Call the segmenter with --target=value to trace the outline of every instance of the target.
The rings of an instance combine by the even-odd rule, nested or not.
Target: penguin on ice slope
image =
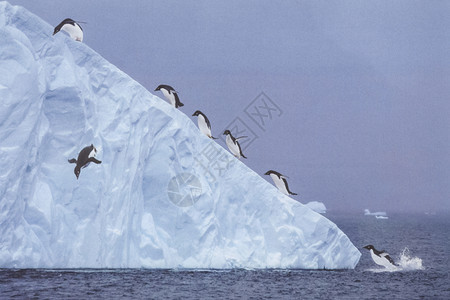
[[[283,175],[278,172],[273,170],[270,170],[266,172],[265,175],[270,175],[274,183],[279,190],[281,192],[286,195],[297,195],[297,194],[290,191],[288,185],[286,178],[287,177]]]
[[[207,136],[212,139],[218,139],[214,137],[213,137],[211,133],[211,126],[209,121],[205,114],[204,115],[201,111],[197,110],[192,116],[198,116],[198,126],[201,132]]]
[[[70,36],[70,37],[76,41],[78,41],[82,42],[83,38],[83,31],[81,27],[78,23],[73,20],[69,18],[67,18],[64,20],[54,28],[54,31],[53,36],[61,30],[66,31]]]
[[[97,164],[101,164],[101,161],[100,161],[95,158],[96,152],[97,154],[97,149],[91,144],[91,145],[86,147],[81,150],[79,154],[77,159],[71,158],[73,159],[68,160],[69,163],[76,163],[75,167],[74,172],[77,178],[77,180],[80,174],[81,168],[84,168],[88,166],[90,162],[93,162]]]
[[[184,104],[180,102],[177,92],[170,86],[168,85],[160,85],[154,90],[157,91],[161,91],[166,99],[170,102],[170,104],[176,108],[183,106],[184,106]]]
[[[247,157],[243,155],[240,144],[239,144],[238,140],[242,138],[245,138],[246,136],[239,137],[237,138],[233,137],[230,131],[229,130],[225,130],[223,134],[224,135],[226,135],[226,143],[229,149],[233,155],[239,159],[241,158],[239,157],[247,158]]]
[[[364,248],[370,251],[371,256],[374,262],[379,265],[383,266],[387,268],[394,268],[398,266],[394,261],[389,255],[387,252],[383,251],[379,251],[375,249],[373,245],[368,245],[363,247]]]

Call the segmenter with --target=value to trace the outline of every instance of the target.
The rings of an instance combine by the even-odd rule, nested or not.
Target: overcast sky
[[[10,4],[21,5],[54,26],[67,17],[87,23],[83,25],[85,43],[151,91],[161,84],[173,85],[185,106],[180,109],[189,116],[197,109],[202,110],[211,120],[213,135],[220,136],[224,128],[235,127],[249,135],[243,152],[248,158],[244,163],[261,175],[272,168],[288,176],[290,189],[299,194],[293,198],[302,202],[321,201],[332,211],[361,211],[365,208],[390,212],[439,212],[450,208],[450,1],[170,1],[54,0],[14,1]]]

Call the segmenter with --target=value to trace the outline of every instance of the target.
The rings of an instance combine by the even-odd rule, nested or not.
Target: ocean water
[[[353,270],[246,270],[242,269],[222,270],[160,270],[138,269],[108,269],[104,270],[84,269],[57,270],[35,269],[16,270],[8,269],[0,269],[0,298],[35,298],[39,299],[52,298],[74,299],[103,298],[119,299],[127,298],[164,299],[314,299],[450,299],[449,254],[450,240],[449,236],[450,222],[450,215],[391,215],[388,220],[378,219],[372,216],[327,214],[350,238],[363,254],[357,267]],[[400,266],[395,270],[387,270],[374,264],[368,251],[361,247],[372,243],[378,250],[386,250]]]

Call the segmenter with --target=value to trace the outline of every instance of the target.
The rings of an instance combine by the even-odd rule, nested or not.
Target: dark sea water
[[[241,269],[225,270],[159,270],[137,269],[103,270],[58,270],[32,269],[22,270],[0,269],[0,298],[72,299],[103,298],[119,299],[126,298],[165,299],[236,299],[362,299],[450,299],[449,255],[450,239],[450,215],[391,215],[387,221],[361,215],[349,215],[327,214],[326,216],[338,225],[349,237],[363,254],[355,270],[245,270]],[[395,271],[387,271],[374,264],[367,250],[360,248],[371,243],[377,248],[386,250],[401,267]]]

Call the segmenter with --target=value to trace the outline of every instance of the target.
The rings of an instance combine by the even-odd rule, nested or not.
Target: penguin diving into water
[[[388,268],[392,268],[399,267],[389,255],[387,252],[383,251],[379,251],[375,249],[373,245],[368,245],[363,247],[364,248],[370,251],[371,256],[374,262],[379,265]]]
[[[207,136],[212,139],[218,139],[214,137],[213,137],[211,133],[211,126],[209,121],[205,114],[204,115],[201,111],[197,110],[192,116],[198,116],[198,126],[201,132]]]
[[[230,131],[229,130],[225,130],[223,134],[224,135],[226,135],[226,143],[230,151],[233,155],[239,159],[241,158],[239,157],[247,158],[247,157],[243,155],[240,144],[239,144],[238,140],[242,138],[244,138],[247,136],[237,137],[238,138],[233,137]]]
[[[97,164],[101,164],[101,161],[100,161],[95,158],[96,152],[97,154],[97,149],[91,144],[91,145],[86,147],[81,150],[79,154],[77,159],[71,158],[73,159],[68,160],[69,163],[76,163],[75,167],[74,172],[77,178],[77,180],[80,174],[81,168],[84,168],[88,166],[90,162],[93,162]]]
[[[61,30],[62,30],[68,33],[73,40],[82,42],[83,38],[83,31],[81,27],[78,23],[73,20],[69,18],[67,18],[64,20],[58,25],[54,28],[54,31],[53,36],[57,33]]]
[[[170,104],[176,108],[183,106],[184,106],[184,104],[180,102],[177,92],[170,86],[168,85],[159,85],[155,90],[155,91],[159,91],[159,90],[163,93],[164,97],[168,100]]]
[[[273,170],[270,170],[266,172],[265,175],[270,175],[275,185],[279,190],[281,192],[286,195],[297,195],[297,194],[290,191],[288,185],[286,178],[287,177],[283,175],[278,172]]]

